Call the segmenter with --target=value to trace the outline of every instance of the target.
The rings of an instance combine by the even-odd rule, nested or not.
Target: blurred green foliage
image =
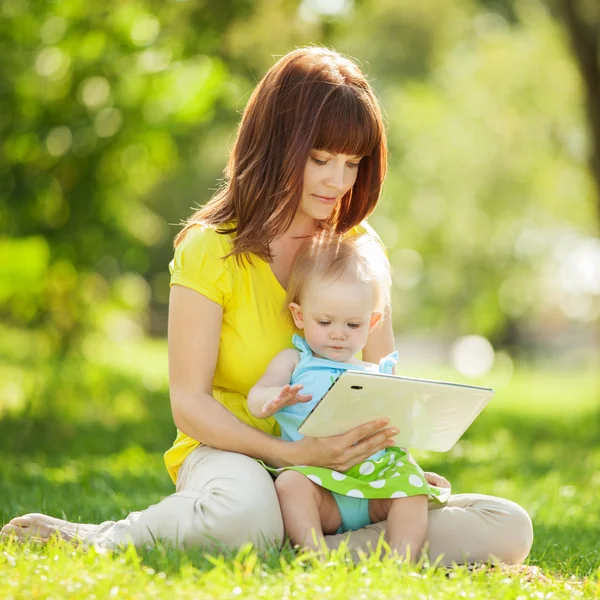
[[[592,323],[600,314],[600,288],[567,285],[559,274],[570,267],[567,258],[596,235],[593,182],[585,166],[589,143],[580,82],[563,30],[539,0],[515,3],[510,14],[488,3],[393,0],[324,1],[320,0],[229,0],[221,2],[110,0],[97,6],[81,1],[5,0],[0,10],[0,317],[14,326],[40,329],[58,355],[82,348],[89,333],[99,330],[114,340],[164,332],[172,238],[193,207],[206,201],[218,184],[240,113],[254,84],[279,56],[301,44],[327,44],[358,59],[382,100],[388,122],[391,157],[385,194],[372,222],[389,247],[394,269],[396,328],[404,330],[436,329],[450,337],[468,333],[483,334],[499,345],[515,342],[514,331]]]

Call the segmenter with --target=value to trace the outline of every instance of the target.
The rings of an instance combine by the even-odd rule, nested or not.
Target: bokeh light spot
[[[51,156],[58,157],[64,155],[70,148],[73,140],[71,131],[68,126],[63,125],[53,128],[48,134],[46,138],[46,149]]]
[[[451,362],[454,368],[463,375],[470,377],[476,377],[484,375],[488,373],[494,365],[495,357],[495,353],[491,344],[486,338],[476,335],[461,337],[454,343],[451,349]]]
[[[106,78],[101,76],[95,76],[87,79],[83,82],[80,88],[80,100],[89,108],[96,108],[106,103],[110,96],[110,85]]]
[[[122,125],[123,119],[121,112],[117,109],[113,108],[105,108],[98,113],[95,119],[94,126],[97,135],[104,138],[113,136],[118,132]]]
[[[130,33],[132,41],[138,46],[146,46],[154,42],[160,33],[160,23],[157,18],[150,15],[144,15],[136,20],[133,25]]]

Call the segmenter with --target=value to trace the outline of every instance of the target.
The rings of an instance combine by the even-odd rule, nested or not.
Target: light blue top
[[[301,357],[299,362],[292,374],[290,385],[303,384],[302,394],[312,394],[311,401],[286,407],[277,412],[274,416],[280,426],[282,439],[289,441],[296,441],[304,437],[297,432],[300,425],[337,379],[344,371],[353,370],[375,371],[380,373],[391,374],[398,360],[398,352],[393,352],[380,360],[378,367],[366,365],[338,362],[314,356],[313,352],[304,338],[298,335],[294,335],[292,341],[295,347],[300,351]]]

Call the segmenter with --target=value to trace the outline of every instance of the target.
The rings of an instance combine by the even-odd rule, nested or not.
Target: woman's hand
[[[312,394],[300,394],[299,392],[303,389],[303,385],[298,384],[292,385],[286,384],[281,389],[279,393],[271,400],[265,403],[262,408],[261,415],[263,417],[267,417],[271,416],[286,406],[290,406],[299,403],[309,402],[312,398]]]
[[[433,472],[424,472],[425,480],[431,485],[441,488],[450,488],[451,486],[448,480],[441,476]]]
[[[389,423],[389,419],[380,419],[355,428],[345,434],[326,437],[306,437],[294,443],[298,450],[297,454],[298,458],[295,464],[325,467],[341,472],[346,471],[355,465],[365,460],[373,454],[387,447],[394,446],[395,442],[391,438],[400,432],[395,428],[384,428]]]

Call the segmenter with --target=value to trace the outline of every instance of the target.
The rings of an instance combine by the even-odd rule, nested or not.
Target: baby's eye
[[[348,327],[352,329],[358,329],[360,326],[360,324],[358,323],[348,323]]]
[[[317,320],[318,324],[322,326],[327,326],[331,323],[330,321],[322,320]]]

